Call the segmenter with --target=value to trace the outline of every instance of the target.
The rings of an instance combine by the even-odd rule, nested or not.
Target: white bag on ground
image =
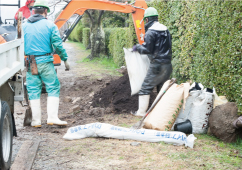
[[[190,111],[193,105],[193,103],[197,97],[201,94],[203,89],[203,85],[199,83],[200,84],[198,84],[201,89],[202,90],[194,90],[189,92],[189,95],[186,101],[185,108],[183,104],[182,108],[179,113],[177,118],[176,119],[176,120],[171,129],[172,130],[174,130],[174,125],[180,123],[184,122],[188,119]],[[190,89],[194,88],[195,84],[196,83],[193,83],[190,88]]]
[[[191,122],[192,123],[193,133],[198,134],[203,133],[207,133],[208,125],[208,119],[210,114],[213,109],[213,98],[214,94],[209,92],[206,92],[206,88],[205,90],[203,90],[201,94],[194,100],[193,105],[190,111],[189,117],[188,118]]]
[[[131,49],[127,49],[123,48],[124,50],[125,56],[125,60],[129,77],[131,89],[131,95],[137,94],[141,88],[143,82],[147,73],[147,71],[149,67],[150,62],[148,56],[146,55],[141,55],[137,52],[132,52]]]
[[[186,101],[186,105],[184,110],[183,107],[183,106],[178,115],[175,122],[172,127],[171,130],[174,130],[174,125],[180,123],[184,122],[188,119],[190,111],[193,105],[194,100],[201,94],[201,90],[196,90],[198,91],[192,91],[190,92],[188,97]]]
[[[169,131],[174,123],[183,104],[184,102],[184,105],[187,97],[188,97],[189,93],[189,87],[190,87],[189,83],[184,83],[180,85],[174,84],[170,87],[157,104],[144,121],[144,128],[165,131]],[[169,81],[165,82],[163,86],[158,95],[159,96],[164,92],[170,81],[168,80]],[[158,96],[156,99],[157,100]]]
[[[69,128],[67,132],[64,136],[63,138],[69,140],[80,139],[90,137],[103,137],[107,138],[124,139],[135,140],[149,142],[159,142],[164,141],[164,142],[176,145],[183,145],[193,148],[195,138],[192,134],[187,137],[185,133],[179,132],[165,132],[153,130],[144,129],[140,129],[138,130],[120,127],[114,126],[110,124],[100,123],[91,123],[93,124],[89,124],[77,126]]]

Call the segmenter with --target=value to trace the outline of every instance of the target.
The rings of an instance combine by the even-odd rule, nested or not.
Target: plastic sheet
[[[185,133],[179,132],[172,132],[160,131],[145,129],[138,129],[138,130],[120,127],[111,125],[112,124],[98,123],[91,123],[93,124],[89,124],[77,126],[69,128],[67,132],[64,136],[63,138],[68,140],[81,139],[89,137],[100,137],[111,138],[127,140],[133,140],[151,142],[160,142],[162,141],[166,143],[177,145],[184,145],[193,148],[194,142],[196,138],[192,134],[187,137]]]

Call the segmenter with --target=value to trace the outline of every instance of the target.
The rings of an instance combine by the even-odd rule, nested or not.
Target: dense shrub
[[[74,34],[74,29],[70,35],[69,34],[68,40],[73,41],[74,41],[74,36],[73,38]]]
[[[123,28],[104,28],[105,33],[105,37],[106,53],[108,56],[113,58],[115,64],[116,64],[119,66],[121,66],[125,64],[124,53],[123,48],[131,48],[133,45],[138,43],[132,19],[132,18],[131,14],[129,18],[126,22],[129,24],[129,27]]]
[[[83,28],[83,41],[82,41],[85,47],[86,48],[87,48],[90,42],[90,28]]]
[[[156,8],[159,13],[159,21],[168,27],[172,35],[173,61],[173,77],[176,77],[180,82],[190,80],[200,82],[206,86],[211,88],[214,87],[219,95],[226,95],[229,101],[233,101],[237,102],[240,113],[242,110],[242,68],[242,50],[241,46],[242,38],[242,28],[241,24],[242,18],[242,1],[167,1],[155,0],[148,4],[148,5]]]
[[[108,48],[111,55],[112,56],[115,63],[116,64],[119,66],[122,66],[124,63],[125,62],[124,55],[123,47],[127,48],[131,48],[134,42],[133,43],[133,38],[131,34],[131,32],[129,28],[113,28],[111,33],[109,37],[109,43]]]
[[[79,22],[74,29],[70,35],[69,34],[68,40],[74,41],[77,42],[82,42],[82,39],[83,35],[82,37],[83,32],[82,34],[83,31],[82,31],[84,27],[82,23],[83,22]]]
[[[109,41],[110,35],[114,29],[112,28],[105,28],[103,29],[105,33],[105,52],[110,58],[111,55],[108,46],[109,48]]]
[[[84,26],[83,26],[82,22],[79,22],[75,29],[75,36],[73,37],[76,41],[81,42],[82,42],[83,36],[83,32],[82,34],[83,30]]]

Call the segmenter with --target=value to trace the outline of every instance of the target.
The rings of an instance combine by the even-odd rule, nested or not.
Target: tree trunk
[[[102,28],[101,19],[104,12],[105,11],[89,10],[87,11],[86,11],[91,21],[90,35],[91,47],[91,53],[88,57],[89,59],[93,59],[97,57],[100,57],[100,53],[104,53],[105,51],[105,34]]]

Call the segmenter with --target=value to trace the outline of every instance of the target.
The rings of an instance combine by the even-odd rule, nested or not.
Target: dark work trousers
[[[150,65],[146,76],[143,83],[140,92],[139,90],[139,95],[148,95],[153,91],[154,87],[158,86],[157,87],[157,92],[159,93],[160,90],[165,82],[169,79],[172,72],[172,64],[157,63],[153,62],[155,63],[150,63]]]

